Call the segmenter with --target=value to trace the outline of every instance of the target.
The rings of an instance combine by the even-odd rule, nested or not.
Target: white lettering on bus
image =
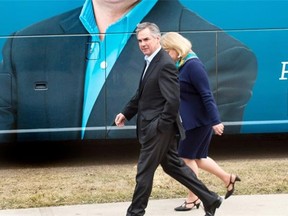
[[[288,77],[288,62],[281,62],[282,64],[282,73],[280,78],[278,79],[281,80],[287,80],[288,78],[284,76],[287,74]],[[287,67],[287,71],[286,69]]]

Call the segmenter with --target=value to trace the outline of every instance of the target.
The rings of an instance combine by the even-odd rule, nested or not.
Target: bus
[[[288,13],[288,0],[247,0],[153,0],[131,1],[133,5],[101,31],[101,22],[91,0],[1,0],[0,29],[0,143],[89,140],[124,139],[136,138],[136,122],[135,117],[122,128],[115,127],[114,119],[136,91],[144,64],[144,57],[138,47],[135,30],[138,23],[147,21],[156,23],[162,32],[177,31],[192,42],[193,50],[204,64],[207,70],[211,87],[227,134],[282,133],[288,132]]]

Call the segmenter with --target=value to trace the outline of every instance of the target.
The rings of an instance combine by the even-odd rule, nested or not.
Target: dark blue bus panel
[[[83,9],[83,5],[89,5],[90,0],[67,0],[63,1],[49,0],[45,1],[39,0],[1,0],[0,28],[0,143],[31,141],[52,141],[92,139],[113,139],[136,138],[135,119],[128,122],[124,128],[117,128],[114,124],[114,118],[123,108],[136,91],[143,66],[143,55],[139,50],[134,30],[138,22],[146,21],[155,22],[162,32],[177,31],[192,41],[193,50],[204,63],[208,73],[212,90],[225,128],[225,133],[233,134],[250,133],[288,133],[288,26],[287,1],[257,0],[244,1],[236,0],[225,1],[187,0],[143,0],[132,9],[129,15],[119,21],[117,29],[114,25],[109,26],[102,40],[97,28],[92,34],[87,31],[80,17]],[[141,9],[141,3],[146,8],[144,13]],[[125,23],[118,28],[121,22]]]

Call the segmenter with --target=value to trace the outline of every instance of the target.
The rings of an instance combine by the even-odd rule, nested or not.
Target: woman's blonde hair
[[[179,57],[183,57],[187,56],[188,53],[191,52],[192,48],[192,43],[187,39],[178,33],[176,32],[167,32],[161,36],[161,40],[160,41],[162,48],[166,50],[173,49],[179,54]]]

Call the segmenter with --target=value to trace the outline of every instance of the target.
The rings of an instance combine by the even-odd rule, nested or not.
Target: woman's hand
[[[214,131],[215,134],[221,136],[223,134],[224,130],[224,126],[221,122],[220,124],[215,125],[212,127]]]

